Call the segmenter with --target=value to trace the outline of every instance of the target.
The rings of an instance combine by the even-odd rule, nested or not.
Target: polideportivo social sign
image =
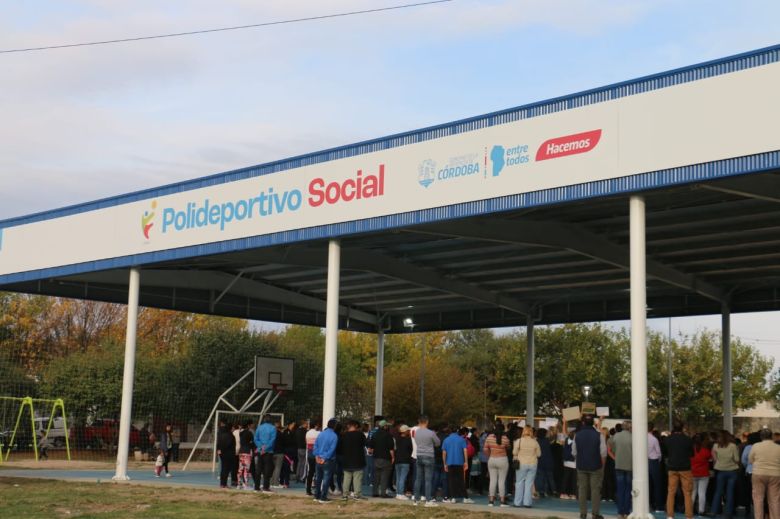
[[[147,253],[438,207],[577,184],[771,151],[780,150],[780,134],[774,129],[780,117],[780,65],[775,63],[585,106],[398,147],[231,182],[20,225],[1,225],[0,234],[0,275]]]

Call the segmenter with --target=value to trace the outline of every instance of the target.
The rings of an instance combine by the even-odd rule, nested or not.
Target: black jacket
[[[235,455],[235,438],[231,430],[226,427],[223,427],[218,430],[217,437],[217,449],[224,454],[229,453]]]
[[[391,452],[395,450],[394,440],[387,430],[383,429],[379,429],[368,442],[368,446],[373,449],[373,455],[374,459],[382,459],[391,460],[392,458]]]
[[[691,438],[682,433],[672,433],[664,442],[667,454],[667,469],[673,471],[687,471],[691,470],[691,458],[693,455],[693,443]]]
[[[357,430],[355,431],[349,431],[341,435],[339,441],[339,445],[343,459],[343,466],[344,470],[353,471],[365,468],[365,451],[366,441],[365,437],[361,431]]]

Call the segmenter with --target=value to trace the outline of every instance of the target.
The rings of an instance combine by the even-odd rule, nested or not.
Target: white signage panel
[[[2,229],[0,248],[0,275],[191,246],[444,206],[624,176],[780,149],[780,133],[771,130],[780,116],[780,64],[773,64],[609,101],[433,140],[189,191]]]

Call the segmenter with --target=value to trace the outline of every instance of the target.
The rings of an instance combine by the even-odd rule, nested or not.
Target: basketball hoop
[[[280,396],[286,391],[287,385],[288,384],[279,384],[273,383],[275,384],[271,384],[272,391],[276,393],[279,397]]]

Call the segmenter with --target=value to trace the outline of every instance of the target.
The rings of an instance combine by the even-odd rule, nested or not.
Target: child
[[[41,437],[39,444],[40,458],[42,460],[48,460],[48,448],[50,447],[50,443],[47,434]]]
[[[161,473],[165,462],[165,456],[162,450],[159,450],[159,453],[156,459],[155,464],[155,477],[161,477]]]

